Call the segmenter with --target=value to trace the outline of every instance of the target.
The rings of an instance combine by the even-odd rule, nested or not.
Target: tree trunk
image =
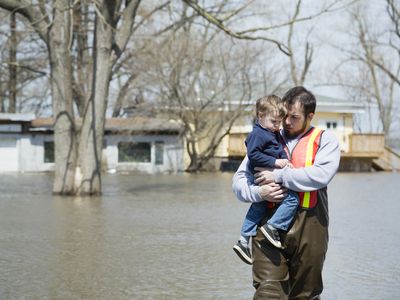
[[[17,84],[17,46],[16,23],[16,13],[14,12],[10,14],[10,37],[9,60],[9,102],[8,113],[16,113],[16,106]]]
[[[100,194],[102,189],[101,184],[101,161],[106,108],[107,104],[108,91],[112,65],[112,49],[111,49],[113,33],[111,27],[98,16],[96,16],[94,47],[95,48],[92,90],[91,96],[84,113],[80,137],[79,150],[79,156],[80,168],[82,176],[78,189],[78,194]]]
[[[79,2],[68,0],[53,0],[50,8],[42,1],[35,5],[27,1],[0,0],[0,7],[13,12],[19,13],[29,20],[40,37],[47,45],[50,64],[54,122],[55,156],[55,175],[53,189],[53,193],[66,195],[71,194],[101,194],[101,157],[108,92],[112,66],[124,50],[131,34],[136,14],[141,1],[126,1],[126,5],[120,15],[119,10],[123,2],[107,0],[99,1],[93,3],[96,7],[96,15],[93,51],[94,60],[92,76],[79,81],[91,80],[91,84],[88,88],[90,95],[89,99],[81,97],[78,102],[79,110],[82,114],[82,124],[78,127],[74,119],[73,90],[73,76],[71,48],[73,44],[72,33],[72,22],[74,6]],[[121,29],[117,31],[117,23],[123,14]],[[78,40],[78,48],[82,50],[82,43],[86,39],[86,35],[82,40]],[[82,53],[78,53],[78,61],[82,61]],[[83,87],[78,87],[77,92],[82,93]],[[87,12],[86,4],[83,11]]]
[[[194,139],[191,139],[186,142],[187,151],[190,159],[189,165],[186,169],[186,172],[190,172],[190,173],[199,171],[199,170],[201,166],[199,163],[199,157],[197,149],[197,144]]]
[[[69,5],[68,0],[59,0],[54,3],[55,6],[53,23],[49,33],[49,41],[48,46],[51,74],[51,83],[53,102],[53,112],[55,121],[54,126],[55,150],[55,175],[53,189],[53,193],[66,195],[75,193],[74,179],[77,154],[77,135],[73,111],[72,84],[72,70],[71,66],[72,62],[71,56],[69,52],[69,42],[71,37],[70,26],[70,17],[69,10],[64,9]]]
[[[90,86],[92,82],[92,69],[93,69],[91,57],[89,53],[88,33],[90,33],[88,11],[88,4],[81,1],[74,6],[73,11],[73,28],[76,45],[76,52],[73,64],[74,68],[73,72],[75,76],[73,76],[73,83],[74,101],[80,116],[84,115],[84,112],[88,96],[90,93]]]

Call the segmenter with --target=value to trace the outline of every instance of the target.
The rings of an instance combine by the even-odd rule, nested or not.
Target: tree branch
[[[37,9],[32,5],[31,1],[23,0],[0,0],[0,7],[11,12],[15,12],[25,17],[30,22],[32,26],[46,44],[48,41],[47,32],[50,24],[45,21],[48,19],[48,15],[43,15],[41,11]]]
[[[202,17],[212,24],[216,26],[221,30],[227,34],[237,39],[252,40],[263,40],[274,44],[284,53],[289,56],[292,55],[288,49],[285,45],[278,41],[274,39],[262,36],[255,36],[243,34],[232,30],[227,27],[223,24],[223,20],[221,20],[216,17],[208,12],[203,8],[194,0],[181,0],[189,6],[195,11]]]
[[[388,77],[399,85],[400,85],[400,79],[394,74],[384,65],[380,62],[375,59],[376,58],[371,58],[371,62],[387,75]]]
[[[243,34],[252,33],[259,31],[267,31],[271,30],[285,27],[290,25],[296,23],[307,21],[314,19],[324,14],[329,13],[336,12],[334,11],[340,10],[347,6],[349,6],[356,2],[361,0],[353,0],[352,2],[344,6],[333,8],[339,1],[334,1],[326,7],[322,9],[318,12],[312,15],[307,16],[305,17],[297,18],[297,16],[286,22],[275,25],[263,27],[254,28],[238,32],[239,34]]]
[[[19,62],[5,62],[6,64],[14,66],[18,68],[25,69],[26,69],[30,71],[36,73],[41,75],[39,76],[46,76],[47,74],[46,72],[38,70],[27,65],[23,65],[18,63]]]

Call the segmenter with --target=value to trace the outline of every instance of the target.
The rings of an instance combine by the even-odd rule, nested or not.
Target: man
[[[282,99],[286,103],[288,112],[283,121],[283,129],[282,134],[294,168],[276,169],[272,171],[260,170],[253,176],[248,168],[248,157],[244,159],[233,178],[233,190],[240,201],[249,202],[256,202],[267,200],[266,205],[270,206],[262,226],[275,211],[274,202],[279,202],[285,197],[285,188],[299,192],[300,205],[294,220],[288,232],[281,234],[281,242],[284,249],[279,249],[271,245],[259,230],[252,242],[253,260],[253,284],[256,289],[253,299],[318,299],[323,290],[322,277],[322,270],[328,243],[328,216],[327,185],[336,173],[339,165],[340,153],[338,141],[332,133],[311,126],[311,122],[314,116],[316,104],[316,100],[313,94],[302,86],[290,89]]]

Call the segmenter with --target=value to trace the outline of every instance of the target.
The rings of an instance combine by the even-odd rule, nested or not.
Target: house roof
[[[317,100],[316,111],[319,112],[345,113],[349,113],[353,114],[360,113],[365,113],[366,108],[364,103],[357,102],[345,99],[336,98],[315,94],[316,100]],[[229,102],[232,104],[235,105],[245,105],[245,109],[250,111],[254,110],[255,100],[249,100],[241,103],[238,101]]]
[[[106,118],[105,131],[114,133],[119,132],[138,133],[142,132],[149,133],[149,132],[156,133],[179,133],[181,130],[181,125],[174,121],[165,119],[145,117],[137,117],[133,118]],[[31,121],[31,131],[40,131],[53,130],[54,120],[53,118],[39,118]],[[80,126],[81,124],[81,119],[77,119],[77,125]]]
[[[317,104],[316,111],[319,112],[324,112],[347,113],[364,113],[365,109],[365,105],[362,103],[352,101],[343,99],[319,95],[315,95],[317,100]]]
[[[346,99],[328,96],[322,94],[314,93],[311,89],[317,101],[316,112],[335,113],[351,113],[349,114],[364,113],[366,110],[365,103],[353,101],[352,99]],[[263,96],[273,93],[281,97],[289,90],[290,86],[284,86],[277,89],[276,90],[266,89],[268,86],[265,85],[265,82],[257,82],[252,84],[252,94],[251,99],[247,99],[241,102],[237,100],[233,100],[227,101],[226,106],[226,110],[233,105],[243,105],[245,110],[250,111],[254,110],[256,99]],[[237,93],[240,94],[240,89]],[[242,87],[237,87],[239,89]]]
[[[180,133],[182,126],[175,121],[171,120],[157,118],[141,117],[136,117],[134,118],[110,118],[106,120],[105,129],[107,131],[115,132],[118,131],[143,132],[159,132]]]
[[[32,113],[0,113],[0,121],[11,122],[28,122],[34,119],[35,117],[36,116]]]

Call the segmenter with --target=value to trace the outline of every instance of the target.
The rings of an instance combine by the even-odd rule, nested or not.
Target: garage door
[[[16,139],[4,139],[0,138],[0,172],[5,171],[18,171],[18,154],[17,143]]]

